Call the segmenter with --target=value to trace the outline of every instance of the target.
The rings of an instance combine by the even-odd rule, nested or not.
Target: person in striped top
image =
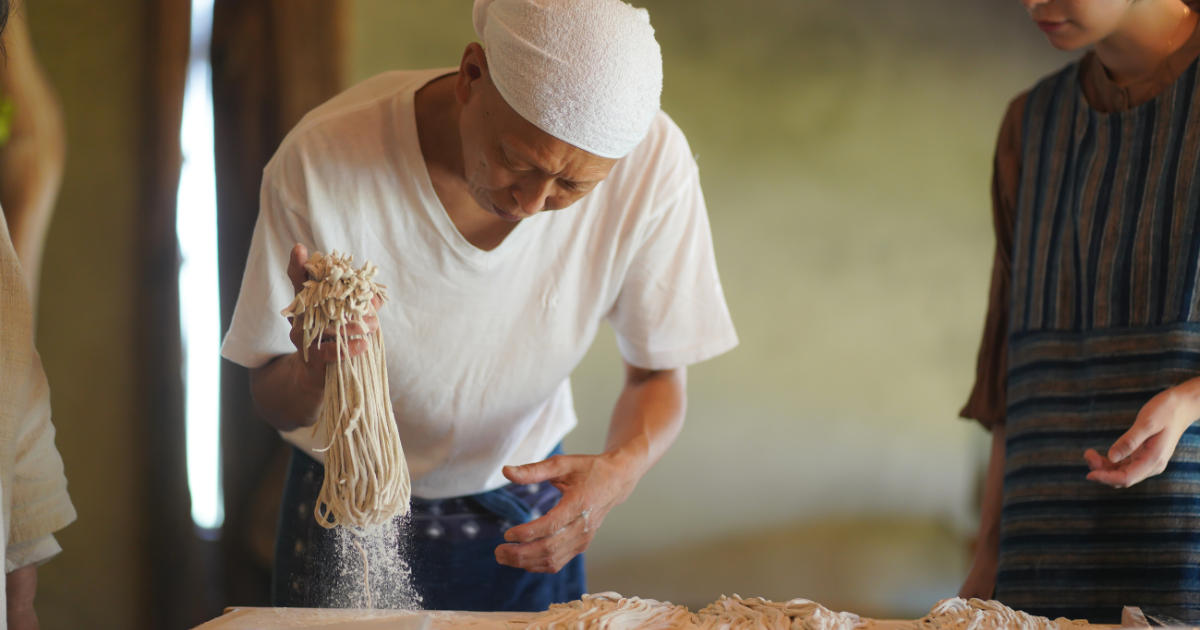
[[[1040,615],[1085,618],[1095,623],[1118,622],[1122,605],[1200,610],[1200,426],[1200,310],[1200,36],[1195,5],[1179,0],[1020,0],[1052,45],[1065,51],[1091,48],[1079,61],[1046,78],[1011,102],[1002,125],[995,158],[992,192],[996,246],[988,312],[973,391],[961,415],[982,422],[993,434],[976,557],[960,595],[996,599],[1015,608]]]

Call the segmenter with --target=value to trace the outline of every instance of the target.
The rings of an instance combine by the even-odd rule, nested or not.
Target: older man
[[[281,519],[273,594],[278,605],[329,605],[318,548],[332,544],[313,522],[312,509],[324,473],[305,437],[320,413],[326,365],[336,359],[332,345],[306,359],[297,351],[298,333],[280,314],[302,280],[309,248],[344,251],[377,264],[394,300],[368,326],[386,330],[390,392],[413,482],[412,558],[414,583],[431,609],[534,610],[577,597],[584,591],[582,555],[609,511],[628,497],[639,480],[666,451],[684,423],[687,365],[721,354],[738,344],[719,283],[698,173],[684,136],[660,109],[661,57],[647,13],[617,0],[476,0],[474,25],[485,45],[469,44],[457,69],[386,73],[363,82],[310,113],[287,138],[265,171],[262,205],[237,310],[222,353],[251,369],[253,393],[264,418],[296,444]],[[576,423],[569,378],[604,319],[614,327],[625,364],[625,383],[612,414],[606,448],[601,455],[561,455],[560,442]]]

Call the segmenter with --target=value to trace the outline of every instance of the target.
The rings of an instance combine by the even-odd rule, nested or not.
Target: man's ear
[[[478,82],[488,77],[488,69],[486,56],[483,48],[479,43],[473,42],[468,44],[463,54],[455,86],[456,99],[460,105],[465,105],[470,98],[474,90],[479,87]]]

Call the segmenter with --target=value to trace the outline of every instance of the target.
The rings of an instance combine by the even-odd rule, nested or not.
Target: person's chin
[[[1089,37],[1080,33],[1059,32],[1061,33],[1045,33],[1048,43],[1058,50],[1066,52],[1074,52],[1086,48],[1095,44]]]
[[[1051,37],[1047,38],[1051,46],[1060,51],[1067,52],[1072,52],[1080,50],[1087,47],[1090,44],[1082,43],[1078,43],[1072,40],[1062,40]]]
[[[483,209],[506,221],[513,222],[519,222],[523,217],[512,214],[500,209],[488,196],[484,194],[482,189],[476,189],[473,195],[477,204]]]
[[[513,222],[517,222],[521,221],[523,217],[518,216],[504,211],[494,205],[490,205],[492,212],[497,216],[506,221]]]

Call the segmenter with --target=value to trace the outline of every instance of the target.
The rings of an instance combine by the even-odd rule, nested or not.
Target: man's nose
[[[1037,7],[1041,5],[1046,4],[1050,0],[1020,0],[1021,4],[1029,11],[1031,12]]]
[[[550,194],[553,180],[549,178],[537,178],[522,182],[514,186],[512,193],[523,213],[530,216],[544,210],[548,198]]]

